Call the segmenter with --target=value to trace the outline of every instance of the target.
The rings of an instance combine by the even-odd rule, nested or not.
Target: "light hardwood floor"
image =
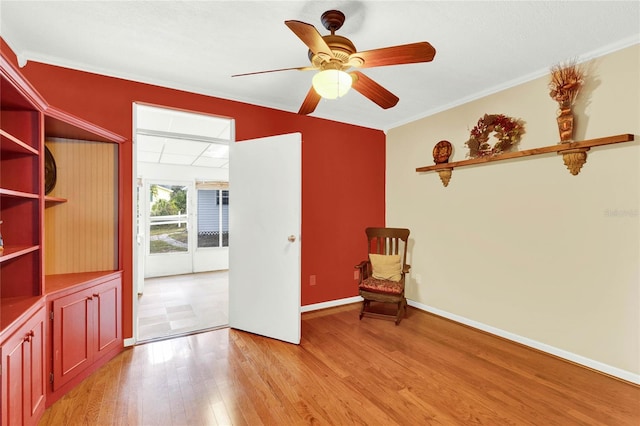
[[[48,409],[40,425],[232,425],[349,425],[356,424],[379,425],[610,425],[640,425],[640,387],[604,375],[424,312],[409,308],[407,316],[398,327],[392,322],[371,318],[358,319],[358,305],[348,306],[303,314],[301,344],[297,346],[226,328],[199,334],[145,344],[126,350]]]
[[[195,331],[220,327],[228,325],[228,270],[151,278],[145,279],[144,293],[138,296],[138,341],[146,341],[191,333]]]

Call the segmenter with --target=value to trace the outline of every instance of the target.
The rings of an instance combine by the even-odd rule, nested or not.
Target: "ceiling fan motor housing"
[[[331,10],[324,12],[321,16],[321,21],[324,27],[328,30],[332,32],[332,35],[336,31],[341,28],[344,23],[345,19],[345,15],[341,11],[337,10]]]
[[[346,69],[356,65],[350,62],[350,56],[358,51],[355,46],[348,38],[337,35],[327,35],[322,37],[331,50],[336,59],[332,60],[327,56],[320,53],[315,55],[309,50],[309,58],[313,66],[322,69],[323,67],[345,69]],[[351,58],[352,62],[354,58]]]

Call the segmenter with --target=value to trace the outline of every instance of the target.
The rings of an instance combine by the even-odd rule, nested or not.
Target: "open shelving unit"
[[[2,397],[1,424],[37,424],[45,405],[49,405],[81,380],[102,362],[122,350],[120,249],[122,242],[120,199],[122,180],[119,176],[120,146],[127,139],[49,105],[23,77],[4,55],[0,54],[0,221],[0,231],[4,245],[0,251],[0,391]],[[50,194],[45,194],[45,143],[64,146],[59,159],[64,166],[57,174],[58,184]],[[77,361],[68,357],[85,353],[79,350],[59,350],[63,346],[77,348],[84,344],[91,356],[55,385],[49,378],[56,374],[60,377]],[[58,302],[66,297],[78,307],[60,314],[67,307]],[[89,174],[96,170],[106,176],[99,180]],[[62,359],[64,365],[54,364],[54,353],[62,353],[55,360]],[[80,186],[83,191],[65,191]],[[54,309],[59,312],[54,326]],[[92,334],[83,333],[83,327]]]
[[[20,76],[11,69],[3,65],[0,83],[0,163],[0,230],[5,244],[0,255],[0,330],[10,330],[24,313],[36,305],[43,293],[42,244],[42,202],[41,198],[42,186],[40,169],[42,164],[42,116],[41,109],[44,104],[38,101],[35,92],[23,88]]]

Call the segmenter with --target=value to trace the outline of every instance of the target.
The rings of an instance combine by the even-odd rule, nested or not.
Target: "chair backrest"
[[[368,253],[388,255],[401,255],[401,261],[403,268],[406,264],[407,245],[410,230],[405,228],[380,228],[370,227],[365,230],[368,240]]]

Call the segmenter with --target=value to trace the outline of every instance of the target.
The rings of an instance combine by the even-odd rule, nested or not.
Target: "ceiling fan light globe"
[[[312,82],[314,89],[322,98],[331,99],[335,99],[343,96],[350,90],[352,83],[352,77],[347,73],[340,70],[330,69],[328,70],[324,70],[319,72],[313,77]]]

